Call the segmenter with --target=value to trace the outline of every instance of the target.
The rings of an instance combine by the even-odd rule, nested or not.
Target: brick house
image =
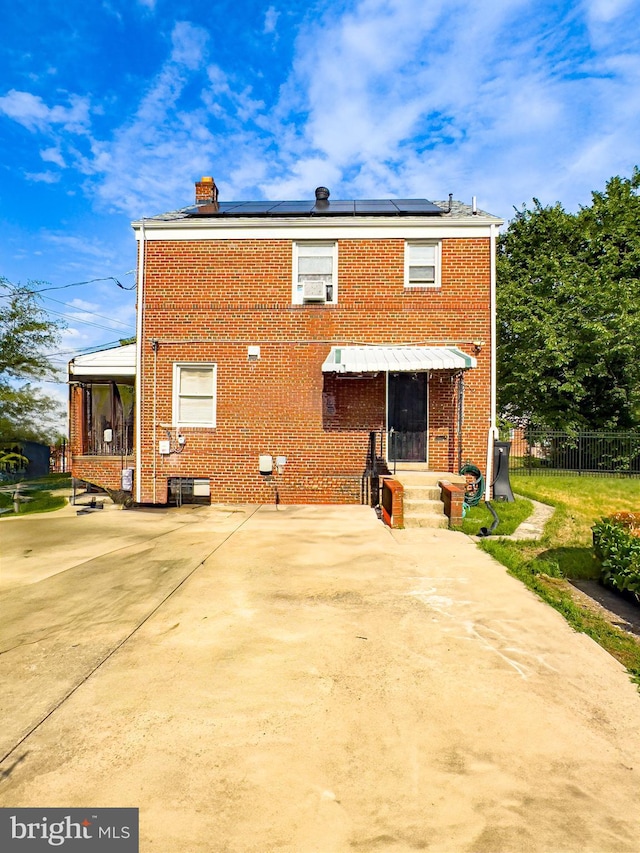
[[[74,476],[118,489],[121,468],[134,468],[134,500],[153,504],[182,499],[267,503],[277,499],[284,503],[351,503],[363,501],[363,478],[370,464],[372,434],[379,464],[399,462],[436,471],[458,471],[461,461],[471,460],[485,470],[495,411],[495,239],[501,220],[462,203],[419,200],[331,201],[329,191],[318,187],[314,201],[278,202],[223,202],[211,177],[196,183],[195,206],[132,223],[138,245],[137,342],[120,352],[120,381],[108,372],[119,357],[111,350],[71,362],[71,431]],[[120,386],[131,388],[135,376],[135,408]],[[102,416],[95,416],[98,385]]]

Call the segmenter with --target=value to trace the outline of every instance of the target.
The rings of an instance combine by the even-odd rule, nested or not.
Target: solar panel
[[[275,203],[274,207],[269,211],[270,215],[299,215],[310,214],[314,206],[314,202],[308,201],[283,201]]]
[[[356,213],[371,214],[397,214],[398,210],[397,209],[391,200],[355,200],[355,209]]]
[[[216,206],[209,204],[187,208],[183,211],[184,215],[191,217],[229,217],[320,216],[387,215],[418,214],[427,215],[442,214],[444,209],[425,199],[366,199],[364,200],[341,200],[322,202],[308,200],[286,201],[251,201],[221,202]]]
[[[278,203],[273,201],[252,201],[250,202],[241,202],[237,207],[232,210],[226,211],[230,214],[241,216],[248,215],[265,215]]]
[[[346,200],[343,201],[339,200],[337,201],[333,201],[323,204],[315,204],[312,211],[314,215],[353,215],[355,211],[355,202]]]
[[[440,214],[444,212],[440,207],[425,199],[394,199],[392,203],[397,207],[399,212],[404,213]]]

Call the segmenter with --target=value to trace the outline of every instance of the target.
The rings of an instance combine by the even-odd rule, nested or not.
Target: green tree
[[[32,287],[11,284],[6,278],[0,276],[0,440],[30,439],[47,442],[57,431],[54,421],[60,410],[55,400],[33,385],[34,381],[50,378],[54,375],[54,370],[46,355],[58,342],[61,325],[49,319]]]
[[[604,192],[592,192],[592,204],[571,215],[558,204],[544,208],[535,198],[533,207],[520,210],[498,242],[498,370],[499,406],[504,416],[539,426],[568,430],[628,428],[640,423],[640,241],[640,173],[636,168],[631,179],[616,177],[609,181]]]

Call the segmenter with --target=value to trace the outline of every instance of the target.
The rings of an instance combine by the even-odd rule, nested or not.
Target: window
[[[337,242],[299,242],[293,244],[293,302],[297,304],[317,302],[335,303],[337,299]]]
[[[174,364],[173,424],[177,426],[216,427],[216,364]]]
[[[441,244],[435,241],[427,242],[415,242],[406,242],[405,251],[405,288],[439,288],[441,284],[440,275]]]

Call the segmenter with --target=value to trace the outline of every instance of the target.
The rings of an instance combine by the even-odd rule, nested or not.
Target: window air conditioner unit
[[[311,301],[322,302],[326,301],[326,286],[324,281],[302,281],[303,301]]]

